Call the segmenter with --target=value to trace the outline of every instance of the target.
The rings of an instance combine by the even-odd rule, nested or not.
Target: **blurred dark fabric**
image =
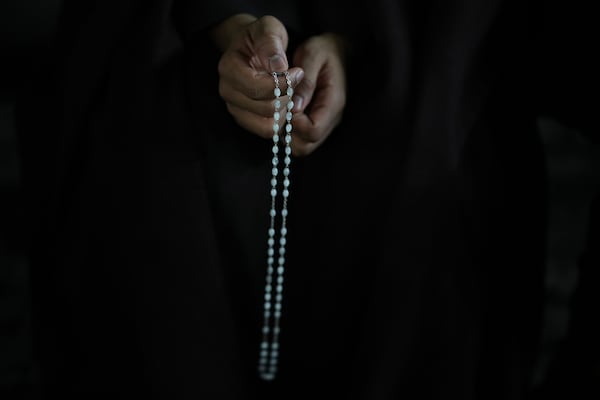
[[[0,2],[0,62],[2,69],[0,76],[0,399],[5,400],[33,398],[36,372],[32,357],[28,271],[27,233],[24,227],[26,218],[20,184],[21,173],[14,117],[15,100],[43,65],[52,42],[61,1],[57,0],[8,0]]]
[[[573,120],[573,116],[566,112],[560,122],[544,119],[540,120],[547,158],[549,190],[549,233],[546,318],[542,347],[539,351],[539,373],[534,384],[539,386],[538,399],[581,399],[587,393],[598,393],[600,374],[598,362],[600,335],[593,325],[598,303],[598,290],[600,201],[596,196],[600,187],[600,151],[597,144],[575,129],[597,122]],[[7,400],[33,397],[35,393],[35,363],[31,356],[26,238],[29,233],[23,230],[24,212],[20,189],[20,174],[17,143],[14,122],[14,104],[17,96],[43,64],[44,56],[53,37],[60,0],[5,0],[0,5],[1,60],[4,70],[0,77],[0,399]],[[570,87],[554,88],[552,80],[548,80],[546,90],[560,90],[568,103]],[[576,46],[572,46],[572,52],[582,51]],[[592,111],[585,114],[594,119]],[[582,31],[589,26],[580,24]]]

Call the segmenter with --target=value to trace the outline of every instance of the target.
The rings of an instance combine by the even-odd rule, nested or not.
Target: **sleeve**
[[[598,59],[594,55],[597,48],[598,24],[589,4],[581,0],[570,2],[546,1],[539,8],[540,28],[536,33],[536,58],[534,76],[536,80],[538,115],[553,119],[587,138],[592,146],[600,146],[600,134],[597,123],[596,110],[598,86],[597,75],[599,70]],[[568,306],[569,314],[566,336],[561,342],[534,399],[597,398],[600,394],[600,331],[595,317],[600,298],[600,191],[596,190],[596,194],[590,204],[586,238],[581,255],[577,262],[577,282]]]
[[[185,0],[175,1],[173,12],[173,17],[178,30],[184,39],[196,32],[206,30],[222,21],[233,14],[245,13],[258,16],[264,14],[264,9],[257,1],[231,0],[220,0],[216,2]]]
[[[232,15],[243,13],[260,17],[266,15],[274,16],[283,22],[289,35],[289,43],[288,48],[290,52],[301,42],[309,36],[305,21],[300,14],[301,5],[298,1],[282,0],[221,0],[217,2],[212,2],[188,0],[179,0],[174,2],[172,13],[172,18],[177,31],[184,42],[193,43],[202,47],[207,45],[205,32]]]
[[[600,243],[600,196],[597,196],[592,204],[588,228],[587,241],[582,255],[578,261],[578,275],[577,284],[568,306],[569,312],[569,320],[567,328],[567,335],[561,342],[550,364],[542,382],[533,391],[532,400],[556,400],[576,398],[600,398],[600,339],[600,330],[596,320],[597,308],[600,303]]]
[[[598,102],[592,100],[598,91],[597,72],[600,68],[598,64],[598,58],[594,56],[597,48],[598,24],[591,18],[596,18],[589,3],[582,0],[567,3],[552,0],[544,2],[538,7],[539,29],[536,33],[536,53],[535,72],[539,106],[538,115],[554,119],[568,127],[577,130],[595,143],[600,142],[594,106]]]

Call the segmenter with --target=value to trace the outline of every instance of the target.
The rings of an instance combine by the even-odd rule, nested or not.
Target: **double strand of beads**
[[[286,78],[288,102],[286,107],[282,110],[280,97],[282,93],[279,83],[278,74],[274,71],[272,75],[275,83],[274,96],[273,132],[271,193],[270,224],[268,231],[267,267],[264,300],[264,315],[258,369],[260,377],[265,380],[272,380],[276,377],[279,352],[280,321],[282,310],[283,287],[285,264],[285,254],[287,229],[286,224],[288,213],[287,204],[289,195],[290,179],[292,116],[293,101],[292,101],[293,89],[288,71],[284,72]],[[281,192],[282,197],[281,222],[279,233],[279,246],[277,256],[275,250],[276,236],[277,198],[279,182],[279,167],[280,121],[283,113],[285,117],[284,150],[284,167],[282,172],[283,178]]]

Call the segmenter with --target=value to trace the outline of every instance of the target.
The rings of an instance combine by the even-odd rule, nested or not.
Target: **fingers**
[[[250,68],[245,63],[231,59],[235,56],[223,56],[219,64],[219,72],[221,76],[219,83],[219,94],[224,101],[258,114],[264,116],[272,114],[272,106],[269,106],[268,100],[273,100],[274,81],[273,77],[265,72],[258,73]],[[289,72],[292,87],[296,87],[303,77],[304,73],[302,69],[298,68],[291,68]],[[282,90],[287,89],[287,84],[285,79],[281,77],[279,83]]]
[[[251,65],[255,68],[264,70],[270,73],[275,72],[282,72],[288,69],[289,66],[285,50],[287,49],[288,41],[288,35],[283,23],[273,16],[264,16],[249,26],[249,40],[252,42],[249,44],[252,49],[254,54],[250,61]]]
[[[246,130],[255,134],[265,139],[267,139],[273,136],[273,122],[272,117],[267,117],[261,116],[234,105],[228,103],[227,108],[229,112],[240,126]]]
[[[345,72],[342,55],[334,37],[324,35],[310,40],[300,47],[294,56],[294,63],[299,65],[305,70],[305,76],[296,89],[294,97],[295,105],[294,110],[297,114],[294,118],[294,132],[297,139],[294,148],[294,155],[307,155],[316,149],[331,133],[341,120],[346,101],[346,89]]]
[[[307,105],[311,102],[316,86],[320,71],[323,65],[324,54],[321,52],[317,52],[314,54],[306,54],[307,52],[300,49],[300,51],[294,55],[294,63],[297,65],[301,65],[304,72],[303,80],[294,88],[294,102],[295,104],[294,111],[299,112],[303,112]]]
[[[293,123],[294,139],[292,143],[292,148],[294,156],[305,156],[311,153],[323,143],[328,137],[341,120],[342,114],[341,110],[337,111],[333,110],[325,105],[329,103],[327,99],[322,99],[319,104],[312,108],[310,114],[299,113],[294,116]]]
[[[237,123],[245,129],[263,138],[268,139],[273,137],[274,131],[273,126],[275,122],[273,118],[274,110],[273,100],[268,103],[269,110],[268,115],[265,116],[256,114],[241,107],[228,103],[227,108],[230,114],[233,116]],[[285,105],[288,100],[287,96],[282,96],[280,99],[281,103]],[[281,130],[283,128],[282,119],[279,123]],[[280,109],[280,113],[285,114],[285,112]]]
[[[345,77],[341,51],[334,36],[326,34],[313,37],[300,46],[294,57],[295,68],[290,68],[285,52],[288,42],[287,33],[282,23],[274,17],[266,16],[244,26],[243,34],[237,35],[220,59],[218,70],[220,76],[219,87],[219,94],[226,103],[229,112],[241,127],[263,138],[271,138],[273,134],[273,115],[274,85],[272,73],[288,71],[294,91],[293,124],[293,141],[292,148],[295,155],[306,155],[313,151],[325,140],[339,122],[345,105]],[[283,92],[287,87],[286,79],[279,77],[279,85]]]
[[[220,76],[219,87],[219,94],[224,101],[235,109],[242,109],[263,117],[272,116],[272,108],[269,101],[273,99],[274,86],[272,72],[284,71],[288,69],[288,63],[285,51],[288,43],[288,36],[284,26],[277,18],[270,16],[265,16],[245,25],[243,34],[239,35],[224,53],[219,61],[218,70]],[[289,73],[293,88],[304,78],[302,68],[290,68]],[[283,90],[287,89],[286,79],[280,79],[280,85]]]
[[[318,142],[323,135],[328,135],[333,128],[338,124],[341,119],[342,113],[345,106],[346,97],[343,79],[340,76],[341,72],[335,72],[329,66],[325,66],[321,71],[317,87],[310,98],[309,106],[295,118],[296,126],[296,133],[305,140],[311,142]]]
[[[293,155],[298,156],[305,156],[311,153],[320,146],[322,142],[326,140],[327,135],[319,134],[325,130],[332,130],[334,125],[323,127],[319,125],[320,121],[326,121],[319,118],[317,123],[311,121],[307,115],[303,114],[295,114],[292,120],[293,129],[291,146]],[[258,136],[264,139],[272,139],[274,132],[274,122],[271,111],[269,116],[261,116],[227,103],[227,108],[229,112],[240,126],[246,130],[254,133]],[[288,100],[282,97],[281,101],[285,104]],[[280,124],[279,130],[283,129],[284,124]],[[299,134],[295,131],[304,131],[305,133]],[[312,132],[312,136],[307,134],[306,131]],[[270,104],[271,110],[274,105]],[[311,137],[307,140],[307,136]]]

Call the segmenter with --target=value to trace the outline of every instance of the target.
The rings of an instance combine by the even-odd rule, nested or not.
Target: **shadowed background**
[[[27,255],[26,242],[27,233],[23,228],[24,214],[19,189],[20,175],[17,143],[13,116],[15,99],[35,71],[37,60],[43,57],[52,40],[61,1],[57,0],[4,0],[0,5],[1,63],[3,70],[0,74],[0,399],[25,398],[30,386],[35,383],[35,365],[31,356]],[[576,265],[583,248],[591,199],[600,187],[600,149],[589,142],[576,131],[567,128],[552,120],[540,119],[539,123],[547,155],[549,190],[548,272],[546,277],[547,295],[546,319],[539,356],[538,372],[534,383],[540,381],[559,341],[565,334],[569,316],[567,307],[570,296],[577,281]]]
[[[21,89],[29,80],[34,71],[38,58],[43,57],[52,40],[60,5],[60,0],[3,0],[0,4],[0,177],[0,399],[7,400],[25,398],[30,383],[35,381],[34,367],[31,358],[29,307],[29,296],[27,280],[28,269],[26,243],[23,222],[25,217],[19,190],[20,175],[17,142],[13,112],[16,98]]]

